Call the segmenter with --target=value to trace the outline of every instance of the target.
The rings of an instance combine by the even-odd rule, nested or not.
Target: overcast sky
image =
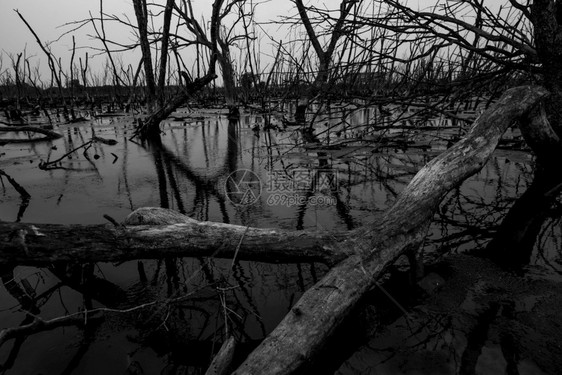
[[[89,18],[89,10],[96,16],[99,11],[99,1],[85,0],[0,0],[0,48],[3,53],[2,72],[11,64],[8,55],[14,56],[26,49],[27,56],[33,56],[30,60],[32,67],[40,63],[41,71],[48,75],[48,69],[46,61],[34,38],[13,9],[18,9],[34,29],[44,43],[55,41],[64,31],[69,30],[69,26],[60,28],[66,23]],[[272,0],[264,4],[260,5],[257,10],[257,16],[261,22],[273,19],[279,14],[288,15],[292,7],[290,0]],[[126,14],[134,21],[134,12],[131,0],[112,0],[103,2],[104,13],[120,15]],[[67,36],[51,44],[52,51],[57,57],[61,57],[68,65],[72,41],[71,36]],[[76,42],[78,46],[94,45],[101,47],[100,41],[92,41],[86,34],[93,34],[93,27],[89,26],[75,33]],[[212,1],[208,0],[193,0],[195,13],[204,14],[205,18],[209,20]],[[132,36],[128,31],[120,30],[118,37],[119,41],[128,42],[132,41]],[[87,50],[78,50],[77,57],[83,57]],[[326,3],[338,4],[340,0],[326,0]],[[105,58],[97,58],[97,65],[101,64]],[[112,28],[108,25],[108,35],[112,35]],[[123,55],[123,60],[130,58]],[[89,57],[94,53],[90,51]],[[95,59],[92,65],[96,65]],[[165,3],[161,0],[158,3]]]
[[[27,20],[44,42],[53,42],[65,31],[69,30],[69,26],[61,28],[60,26],[71,21],[80,20],[89,18],[89,11],[97,15],[99,11],[99,1],[84,0],[0,0],[0,49],[2,50],[3,64],[0,74],[11,64],[8,55],[14,56],[26,49],[28,57],[33,56],[30,60],[32,67],[40,63],[43,79],[48,80],[49,72],[45,58],[30,32],[14,11],[17,8]],[[271,0],[257,7],[257,20],[261,22],[275,19],[280,15],[296,14],[294,6],[290,0]],[[134,21],[134,12],[131,0],[105,0],[104,5],[104,13],[120,15],[126,14]],[[68,35],[50,45],[55,56],[63,58],[63,66],[69,66],[72,38]],[[93,29],[90,25],[75,33],[76,42],[78,46],[101,46],[100,41],[92,41],[86,34],[93,33]],[[210,19],[212,0],[193,0],[196,13],[204,14],[206,19]],[[108,36],[114,36],[122,42],[132,42],[133,38],[129,30],[121,30],[117,33],[108,25]],[[318,6],[324,5],[332,9],[337,9],[341,0],[308,1]],[[286,31],[280,32],[276,26],[269,26],[269,32],[277,39],[287,39]],[[271,42],[264,38],[261,49],[263,53],[274,54],[274,48]],[[106,57],[99,57],[89,63],[92,69],[100,69]],[[137,58],[133,58],[129,55],[121,56],[125,63],[136,64]],[[410,0],[410,4],[427,3],[435,3],[430,0]],[[78,50],[76,58],[85,56],[86,50]],[[487,0],[487,2],[498,2],[501,0]],[[159,4],[166,0],[157,0]],[[90,51],[90,58],[94,52]]]
[[[31,34],[14,11],[17,8],[44,41],[52,41],[60,35],[62,30],[58,27],[68,22],[89,17],[88,10],[97,11],[98,2],[89,0],[50,0],[46,1],[26,0],[1,0],[0,11],[0,41],[3,50],[10,53],[21,52],[27,43],[29,49],[36,44]],[[132,6],[128,0],[112,0],[104,2],[105,9],[111,13],[131,12]],[[78,33],[77,38],[84,34]],[[87,38],[83,37],[85,43]]]

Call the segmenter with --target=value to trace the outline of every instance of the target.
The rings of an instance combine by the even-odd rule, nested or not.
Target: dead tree
[[[212,8],[212,13],[210,29],[211,29],[211,42],[210,40],[211,56],[206,73],[203,77],[199,77],[191,82],[187,82],[183,91],[179,93],[170,99],[160,104],[152,111],[148,117],[140,121],[135,133],[142,139],[153,138],[159,137],[160,131],[159,126],[161,121],[167,117],[178,107],[186,102],[191,95],[200,90],[216,78],[215,70],[215,66],[218,54],[217,43],[219,32],[221,16],[221,9],[225,0],[214,0]]]
[[[37,43],[41,49],[45,54],[47,58],[49,68],[51,72],[52,77],[55,81],[64,106],[66,107],[66,103],[64,98],[61,79],[57,71],[57,66],[60,72],[60,68],[61,70],[60,62],[57,64],[55,57],[49,49],[44,44],[39,37],[32,27],[18,10],[15,10],[19,17],[24,23],[29,30],[33,35]]]
[[[448,82],[444,84],[433,82],[450,98],[470,88],[469,95],[477,95],[476,90],[483,91],[495,86],[494,90],[501,92],[514,81],[541,82],[553,95],[545,102],[547,116],[556,133],[560,136],[561,110],[558,104],[562,99],[562,69],[558,62],[562,56],[562,42],[558,36],[562,29],[562,21],[558,15],[561,4],[559,0],[540,0],[526,6],[514,0],[510,0],[496,10],[477,0],[470,0],[459,2],[439,2],[439,6],[420,10],[412,8],[399,1],[385,1],[386,7],[376,15],[359,15],[351,22],[355,29],[368,28],[381,28],[388,31],[390,37],[400,37],[405,43],[422,45],[426,48],[416,55],[403,57],[389,56],[389,60],[407,64],[428,58],[433,68],[445,60],[452,61]]]
[[[347,86],[350,79],[352,90],[359,79],[356,95],[368,96],[369,105],[415,105],[420,118],[439,113],[456,121],[463,119],[454,116],[460,110],[486,107],[508,87],[536,81],[540,74],[540,68],[529,9],[513,1],[501,7],[489,7],[480,1],[472,0],[457,2],[440,1],[424,10],[414,6],[410,7],[403,2],[390,0],[382,2],[372,2],[372,7],[362,3],[361,11],[356,11],[345,22],[344,29],[346,37],[340,51],[349,43],[351,47],[346,49],[356,51],[344,58],[342,53],[339,61],[344,65],[340,81]],[[326,18],[333,26],[338,21],[338,17],[324,12]],[[399,117],[394,109],[392,117]],[[368,86],[365,92],[360,88]]]
[[[310,13],[312,13],[311,7],[306,7],[302,0],[293,0],[297,8],[300,20],[304,26],[309,40],[313,47],[318,61],[318,69],[315,78],[305,96],[300,100],[295,113],[295,119],[300,122],[304,122],[305,118],[305,114],[311,97],[321,90],[328,81],[330,75],[332,59],[339,40],[344,34],[344,28],[346,20],[357,0],[342,0],[339,9],[340,14],[330,31],[330,37],[327,46],[323,47],[318,34],[315,28],[319,21],[318,19],[311,19]]]
[[[477,0],[470,0],[459,3],[445,2],[442,7],[429,10],[414,10],[397,1],[387,1],[392,21],[389,23],[382,19],[362,18],[358,21],[372,26],[392,28],[397,31],[407,31],[411,35],[437,45],[441,42],[447,42],[460,56],[456,81],[452,81],[450,87],[458,87],[465,82],[472,87],[474,82],[481,81],[480,86],[491,86],[493,81],[500,79],[500,89],[515,80],[541,83],[551,94],[538,109],[521,120],[520,128],[527,144],[532,148],[537,158],[537,164],[535,170],[535,179],[539,181],[549,181],[552,189],[558,182],[551,176],[556,176],[559,168],[557,164],[562,156],[562,71],[561,61],[562,57],[562,0],[539,0],[523,4],[514,0],[510,0],[497,10],[492,10],[482,2]],[[457,17],[459,13],[465,14],[468,18]]]
[[[148,27],[153,21],[154,16],[150,11],[149,6],[159,6],[155,4],[150,4],[145,0],[133,0],[133,6],[135,11],[136,25],[120,17],[103,13],[101,5],[104,0],[100,0],[100,17],[97,19],[92,16],[86,20],[72,22],[66,25],[77,25],[72,32],[86,25],[93,24],[97,36],[102,42],[105,48],[97,50],[108,55],[115,73],[116,69],[111,57],[112,50],[107,46],[112,45],[119,47],[119,51],[127,51],[132,50],[140,46],[142,58],[133,80],[135,84],[142,67],[145,75],[147,101],[150,108],[149,115],[140,119],[135,134],[142,139],[160,136],[159,124],[178,107],[186,103],[193,94],[199,91],[216,78],[215,67],[217,61],[221,55],[218,47],[219,43],[221,22],[239,1],[232,1],[227,3],[223,0],[215,0],[212,5],[212,13],[209,28],[210,37],[206,39],[204,44],[209,50],[209,56],[206,73],[193,79],[184,79],[184,86],[181,92],[173,94],[170,98],[166,98],[165,89],[169,56],[171,52],[178,53],[178,31],[171,33],[171,24],[174,19],[180,21],[184,18],[181,10],[173,0],[167,0],[162,12],[162,30],[152,30]],[[111,21],[136,29],[138,36],[138,42],[132,44],[122,43],[116,40],[108,40],[103,30],[103,21]],[[159,44],[160,53],[156,66],[152,53],[154,46]],[[193,31],[188,22],[186,22],[188,32],[192,32],[200,43],[199,34]],[[101,34],[96,26],[96,19],[102,24]],[[189,75],[184,71],[180,71],[179,75],[184,77]],[[114,73],[118,82],[124,81]],[[179,62],[177,68],[180,69]]]
[[[239,35],[236,31],[236,27],[242,18],[244,21],[246,16],[243,12],[227,26],[224,20],[228,15],[232,15],[234,7],[242,9],[247,0],[231,0],[226,3],[224,9],[220,13],[218,21],[221,26],[216,40],[218,47],[215,51],[222,75],[226,103],[229,107],[234,106],[238,96],[235,77],[235,73],[231,51],[231,47],[238,41],[251,38],[247,32]],[[182,0],[179,4],[175,4],[174,8],[190,33],[192,34],[193,39],[178,34],[174,35],[178,47],[190,46],[191,45],[202,46],[211,50],[213,49],[213,43],[206,30],[196,18],[193,12],[191,0]]]
[[[508,90],[494,106],[479,117],[466,137],[422,168],[381,219],[349,233],[336,235],[335,240],[331,233],[291,232],[239,227],[213,223],[200,223],[188,218],[174,217],[170,220],[176,224],[160,226],[128,225],[111,228],[104,226],[74,226],[37,224],[32,227],[25,224],[0,223],[1,233],[18,233],[9,237],[2,237],[0,243],[4,261],[28,264],[71,259],[82,262],[117,259],[107,252],[134,253],[137,258],[164,256],[163,249],[175,251],[174,255],[188,255],[190,249],[205,250],[212,256],[228,250],[233,257],[238,251],[251,259],[270,252],[285,255],[292,252],[305,257],[311,254],[329,263],[336,263],[324,278],[306,292],[272,333],[250,355],[235,374],[289,374],[302,368],[321,348],[366,292],[373,288],[386,269],[399,257],[418,248],[424,239],[430,220],[443,197],[467,178],[481,169],[494,150],[505,129],[527,114],[547,93],[542,87],[524,86]],[[142,224],[145,216],[137,213],[132,216],[127,224]]]
[[[544,85],[552,94],[550,98],[545,102],[546,116],[546,120],[550,123],[558,137],[562,137],[562,109],[560,105],[562,101],[562,67],[560,63],[562,56],[562,38],[559,37],[562,33],[562,1],[558,0],[537,0],[528,8],[523,8],[524,13],[532,21],[536,46],[536,54],[539,64],[538,69],[543,78]],[[510,1],[515,7],[515,0]],[[529,60],[534,56],[530,55]]]
[[[174,4],[174,0],[167,0],[163,13],[163,24],[161,32],[160,54],[157,80],[155,69],[153,68],[151,48],[151,42],[149,39],[149,31],[148,27],[150,16],[148,9],[146,0],[133,0],[134,9],[138,27],[139,42],[142,54],[142,61],[145,73],[146,81],[147,99],[152,106],[157,99],[161,107],[164,101],[164,91],[168,56],[170,52],[169,47],[170,28]]]
[[[545,100],[543,114],[535,113],[527,119],[544,124],[524,127],[524,134],[529,143],[528,131],[542,130],[542,147],[536,148],[539,169],[557,168],[552,164],[562,156],[562,110],[559,104],[562,100],[562,66],[558,63],[562,57],[562,39],[558,36],[562,33],[561,0],[540,0],[525,4],[512,0],[496,9],[478,0],[455,2],[441,1],[438,5],[428,9],[415,9],[399,1],[389,0],[372,14],[358,14],[347,24],[359,33],[374,28],[386,30],[388,39],[400,39],[402,44],[423,46],[417,52],[404,57],[390,55],[381,48],[380,56],[383,66],[402,64],[407,72],[409,67],[416,66],[421,70],[419,77],[404,80],[409,91],[413,85],[425,97],[433,96],[432,102],[426,108],[449,116],[454,102],[465,99],[481,98],[483,92],[489,93],[490,102],[514,82],[540,83],[551,92],[551,96]],[[430,73],[447,62],[449,71],[444,79],[437,81]],[[404,102],[404,98],[394,98],[397,102]],[[365,54],[374,54],[366,49]],[[531,139],[539,134],[530,134]]]
[[[152,61],[152,57],[150,44],[148,36],[148,23],[149,17],[146,0],[133,0],[134,9],[138,27],[139,42],[142,53],[142,58],[145,74],[147,97],[148,100],[152,105],[156,98],[156,86]],[[167,33],[165,29],[163,33]]]

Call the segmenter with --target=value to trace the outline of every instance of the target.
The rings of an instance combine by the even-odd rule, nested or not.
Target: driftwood
[[[302,369],[319,350],[341,322],[346,318],[366,291],[372,289],[386,268],[402,255],[418,248],[424,238],[435,209],[447,193],[482,168],[494,150],[505,129],[526,114],[547,94],[543,88],[525,86],[508,90],[496,104],[477,119],[468,135],[419,171],[394,204],[378,221],[348,233],[301,232],[253,228],[224,224],[199,222],[185,217],[177,217],[170,220],[176,224],[152,226],[145,221],[147,210],[135,213],[122,226],[54,225],[35,224],[37,230],[20,224],[0,223],[0,233],[25,233],[13,240],[7,235],[0,238],[1,262],[39,263],[60,260],[85,262],[188,255],[233,257],[237,250],[237,258],[269,261],[306,260],[318,260],[330,263],[341,261],[327,273],[324,278],[306,292],[279,325],[250,355],[234,374],[289,374]]]

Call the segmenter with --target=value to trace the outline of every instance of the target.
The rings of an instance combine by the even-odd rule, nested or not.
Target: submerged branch
[[[3,176],[7,178],[7,179],[20,195],[23,200],[28,200],[32,197],[31,196],[25,189],[25,188],[18,184],[11,176],[6,173],[1,169],[0,170],[0,177]]]
[[[0,331],[0,347],[7,341],[14,338],[28,336],[38,332],[42,332],[65,326],[83,326],[92,321],[101,319],[101,316],[90,316],[89,312],[86,311],[77,315],[70,315],[56,318],[49,320],[44,320],[36,316],[31,323],[17,327],[7,328]]]

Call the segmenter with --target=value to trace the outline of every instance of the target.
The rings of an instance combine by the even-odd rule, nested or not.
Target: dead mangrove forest
[[[23,24],[35,46],[0,53],[0,317],[0,370],[4,373],[145,373],[188,374],[407,373],[464,373],[558,373],[562,367],[557,309],[562,270],[561,175],[557,164],[562,152],[562,21],[560,0],[508,1],[501,5],[485,0],[419,2],[350,0],[269,2],[246,0],[216,0],[203,4],[187,0],[130,0],[122,12],[102,0],[61,26],[56,42],[47,41],[22,9],[11,14]],[[52,45],[65,42],[68,52],[58,56]]]

